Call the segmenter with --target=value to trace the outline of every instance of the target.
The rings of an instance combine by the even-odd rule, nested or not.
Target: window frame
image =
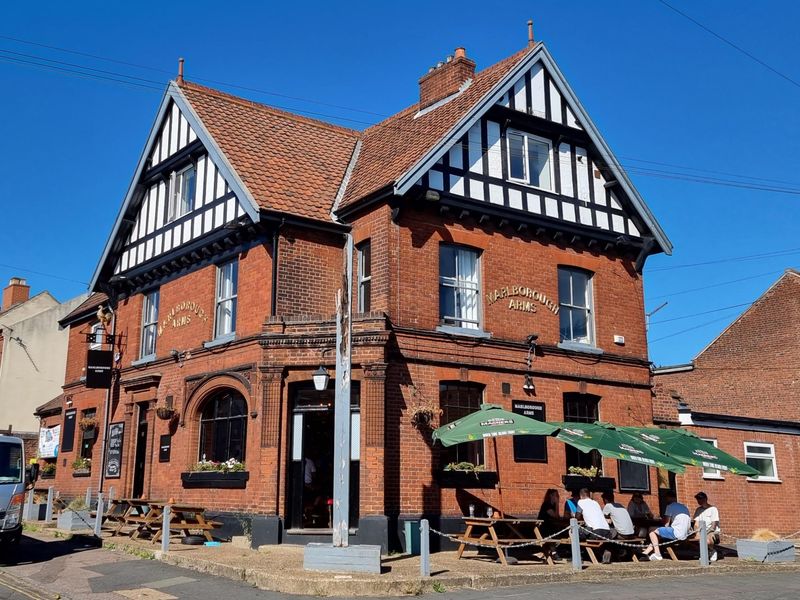
[[[603,397],[593,394],[583,394],[579,392],[562,392],[562,399],[563,421],[570,423],[593,423],[601,420],[600,409],[600,403]],[[584,453],[570,445],[565,445],[565,468],[564,473],[568,473],[571,466],[586,467],[598,467],[600,474],[604,473],[603,456],[596,450]],[[577,406],[581,403],[594,405],[594,417],[589,416],[585,417],[579,416],[577,412],[568,414],[567,407],[571,403]],[[571,464],[570,459],[577,457],[577,464]]]
[[[708,480],[723,480],[725,479],[720,469],[718,469],[707,467],[702,467],[702,478]],[[704,441],[710,444],[716,448],[719,448],[718,444],[718,440],[715,438],[700,438]]]
[[[371,286],[372,278],[371,269],[372,257],[371,240],[367,239],[358,244],[356,248],[357,252],[357,265],[358,287],[357,307],[359,313],[368,313],[371,309]],[[366,265],[368,274],[364,275]],[[368,259],[369,260],[365,260],[365,253]]]
[[[523,184],[534,189],[552,193],[555,193],[554,153],[552,140],[533,134],[516,129],[510,128],[506,130],[505,135],[508,180],[514,182]],[[531,183],[529,153],[529,139],[546,144],[548,148],[548,158],[547,165],[549,173],[550,187],[544,187]],[[524,139],[523,156],[523,167],[525,174],[525,178],[516,178],[511,175],[511,136],[520,136]]]
[[[582,268],[565,265],[558,265],[557,270],[557,279],[562,271],[570,274],[570,303],[565,302],[562,298],[559,290],[558,304],[560,313],[563,311],[571,315],[572,310],[586,310],[587,336],[587,341],[581,341],[575,338],[573,325],[570,319],[570,338],[562,338],[561,331],[561,315],[559,315],[559,344],[574,345],[586,347],[596,347],[595,309],[594,298],[594,272]],[[575,274],[586,276],[585,297],[586,306],[573,305],[574,295],[573,278]]]
[[[100,321],[96,321],[91,325],[90,329],[90,333],[92,336],[93,341],[89,345],[89,350],[101,350],[105,342],[105,338],[106,332],[105,328]],[[102,336],[101,341],[97,341],[97,335],[98,330],[103,332]]]
[[[477,248],[460,244],[440,243],[438,253],[439,275],[438,274],[439,327],[469,334],[479,334],[483,332],[483,306],[481,301],[482,291],[482,274],[481,261],[482,251]],[[458,276],[458,255],[455,253],[454,277],[446,277],[441,274],[442,251],[446,248],[471,252],[475,258],[475,269],[477,281],[474,289],[458,284],[463,281]],[[459,290],[474,291],[476,299],[476,320],[472,321],[455,315],[442,315],[442,290],[444,286],[455,293],[456,302],[454,302],[454,308],[458,307],[458,298]],[[447,280],[452,280],[452,284]]]
[[[640,492],[644,494],[651,494],[650,467],[646,464],[629,461],[617,460],[618,487],[620,492],[632,492],[630,493]],[[625,468],[632,468],[637,467],[643,469],[647,483],[646,487],[639,488],[628,485],[623,485],[623,462]]]
[[[184,167],[171,173],[169,183],[169,189],[170,187],[167,221],[169,223],[193,211],[197,193],[197,169],[196,164],[191,163]],[[190,171],[194,171],[194,179],[195,183],[192,197],[187,200],[183,194],[183,189],[185,182],[185,174]]]
[[[465,415],[457,415],[453,418],[448,416],[449,405],[445,405],[442,394],[447,391],[446,388],[464,388],[466,393],[470,393],[474,390],[479,394],[478,405],[474,410],[479,410],[481,405],[485,401],[486,385],[475,382],[465,382],[457,380],[440,380],[438,394],[439,407],[442,411],[440,424],[445,424],[461,418],[475,411],[467,405]],[[443,470],[450,462],[464,462],[460,459],[470,457],[470,448],[474,449],[479,461],[473,464],[486,466],[487,455],[486,450],[486,438],[454,445],[448,448],[444,448],[440,451],[439,470]],[[463,452],[464,456],[460,456],[459,450]],[[463,408],[459,406],[452,409]],[[454,461],[449,459],[454,457]]]
[[[198,461],[206,460],[215,461],[214,457],[207,456],[203,447],[206,429],[211,423],[214,428],[211,435],[212,443],[212,453],[214,449],[213,445],[218,439],[216,428],[219,423],[225,422],[227,433],[225,445],[227,450],[226,454],[230,454],[231,438],[231,424],[235,419],[242,422],[241,457],[227,456],[218,462],[223,462],[233,458],[240,462],[245,463],[247,453],[248,406],[245,396],[236,390],[228,388],[218,391],[205,399],[198,413]],[[236,400],[241,400],[244,408],[242,415],[222,417],[217,416],[206,418],[205,413],[213,405],[221,401],[227,401],[231,403]]]
[[[229,338],[235,337],[238,306],[238,272],[239,262],[238,257],[234,259],[218,264],[216,270],[214,322],[214,340]],[[221,304],[229,302],[232,304],[231,324],[230,331],[220,332],[220,317],[219,312]],[[220,285],[225,269],[230,266],[233,268],[232,276],[233,282],[232,289],[233,293],[229,296],[221,296]]]
[[[140,347],[140,360],[150,358],[155,358],[157,349],[157,333],[159,317],[160,299],[160,289],[154,289],[143,294],[142,319],[141,324]],[[152,352],[145,352],[146,335],[149,330],[153,330]],[[152,321],[148,321],[148,310],[154,303],[155,311]],[[155,303],[151,302],[153,297],[155,297]]]
[[[765,442],[748,442],[743,442],[744,454],[744,462],[748,464],[747,461],[748,457],[762,459],[767,458],[771,459],[773,468],[773,476],[769,476],[761,475],[756,478],[748,477],[746,481],[753,482],[780,482],[777,466],[777,458],[774,444]],[[770,449],[770,454],[764,454],[748,452],[748,446],[753,446]]]

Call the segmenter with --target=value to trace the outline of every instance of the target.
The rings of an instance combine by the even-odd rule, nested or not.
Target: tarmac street
[[[123,599],[144,600],[218,600],[222,598],[241,600],[310,600],[320,596],[301,596],[259,590],[244,583],[193,571],[159,561],[136,558],[122,552],[99,548],[90,537],[76,536],[69,540],[24,536],[20,547],[10,552],[5,551],[0,559],[0,600],[119,600]],[[449,590],[443,587],[440,592],[428,595],[433,599],[466,600],[534,598],[538,600],[562,600],[566,597],[599,600],[695,599],[724,598],[731,600],[786,600],[800,598],[800,572],[765,572],[742,575],[733,573],[688,577],[664,577],[618,581],[543,584],[485,590]]]

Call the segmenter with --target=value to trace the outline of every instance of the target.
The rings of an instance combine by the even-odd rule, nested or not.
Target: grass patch
[[[23,522],[23,531],[38,532],[40,532],[42,528],[39,526],[32,523],[27,522]]]
[[[439,581],[434,581],[432,584],[432,588],[434,592],[438,593],[442,593],[446,592],[446,589],[444,585]]]

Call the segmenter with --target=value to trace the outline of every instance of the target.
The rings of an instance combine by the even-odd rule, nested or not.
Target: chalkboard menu
[[[108,437],[108,444],[105,474],[105,478],[119,478],[121,474],[123,447],[124,422],[118,422],[109,424]]]
[[[171,436],[168,434],[160,436],[159,451],[159,462],[170,462],[171,440]]]
[[[548,436],[538,435],[519,435],[513,437],[514,451],[514,460],[517,462],[547,462],[547,449],[546,440]],[[521,401],[514,400],[512,403],[512,412],[540,421],[545,421],[545,404],[541,402]]]

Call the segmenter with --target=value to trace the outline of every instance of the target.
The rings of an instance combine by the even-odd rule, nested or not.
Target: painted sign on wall
[[[58,448],[60,440],[61,425],[58,425],[53,427],[40,429],[38,452],[39,458],[53,458],[58,456]]]
[[[539,305],[543,306],[554,314],[558,314],[559,310],[559,305],[544,294],[530,287],[521,285],[514,285],[510,286],[506,286],[493,290],[486,294],[487,307],[501,300],[508,300],[506,305],[508,309],[517,311],[533,313],[537,312]]]

